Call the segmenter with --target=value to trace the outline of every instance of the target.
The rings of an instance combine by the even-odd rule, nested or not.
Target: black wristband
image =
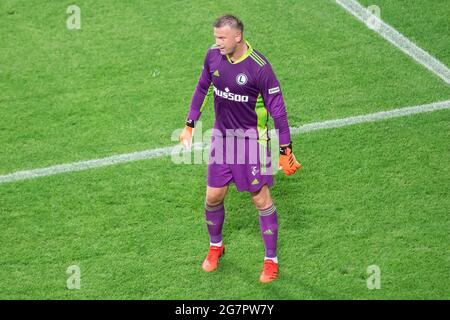
[[[187,118],[185,123],[187,127],[188,125],[189,127],[194,128],[195,122],[194,124],[194,120]]]
[[[286,155],[286,151],[288,147],[291,151],[292,149],[292,142],[289,142],[291,143],[287,146],[280,146],[280,154],[282,155]]]

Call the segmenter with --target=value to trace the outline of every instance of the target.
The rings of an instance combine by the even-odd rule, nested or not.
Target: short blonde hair
[[[226,25],[231,26],[229,27],[239,30],[243,35],[244,29],[244,25],[242,21],[240,19],[233,15],[229,14],[225,14],[218,18],[217,18],[213,24],[214,27],[218,28],[222,27]]]

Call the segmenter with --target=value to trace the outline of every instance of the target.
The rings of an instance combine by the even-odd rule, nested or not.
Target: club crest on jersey
[[[241,86],[246,84],[248,80],[247,76],[243,73],[239,73],[236,77],[236,83]]]

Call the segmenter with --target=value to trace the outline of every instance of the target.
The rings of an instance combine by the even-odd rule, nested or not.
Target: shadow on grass
[[[262,269],[262,265],[250,265],[238,264],[231,261],[227,261],[222,264],[222,269],[216,272],[223,272],[225,276],[232,273],[234,277],[238,278],[243,289],[251,288],[251,292],[243,291],[241,295],[235,296],[232,298],[243,299],[262,299],[285,300],[300,300],[304,299],[321,300],[343,299],[345,295],[340,293],[322,289],[313,285],[309,284],[307,280],[302,278],[301,274],[294,276],[288,273],[284,273],[282,264],[280,264],[280,274],[278,279],[271,283],[264,284],[259,282],[259,276]]]

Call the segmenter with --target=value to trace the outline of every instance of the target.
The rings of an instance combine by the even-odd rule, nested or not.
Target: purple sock
[[[277,214],[275,206],[272,204],[270,207],[263,210],[260,210],[259,215],[260,226],[261,232],[265,247],[265,257],[275,258],[277,255],[277,249],[278,227]]]
[[[211,206],[205,203],[205,218],[210,238],[210,243],[219,243],[222,239],[222,228],[224,220],[224,207],[223,203],[216,206]]]

